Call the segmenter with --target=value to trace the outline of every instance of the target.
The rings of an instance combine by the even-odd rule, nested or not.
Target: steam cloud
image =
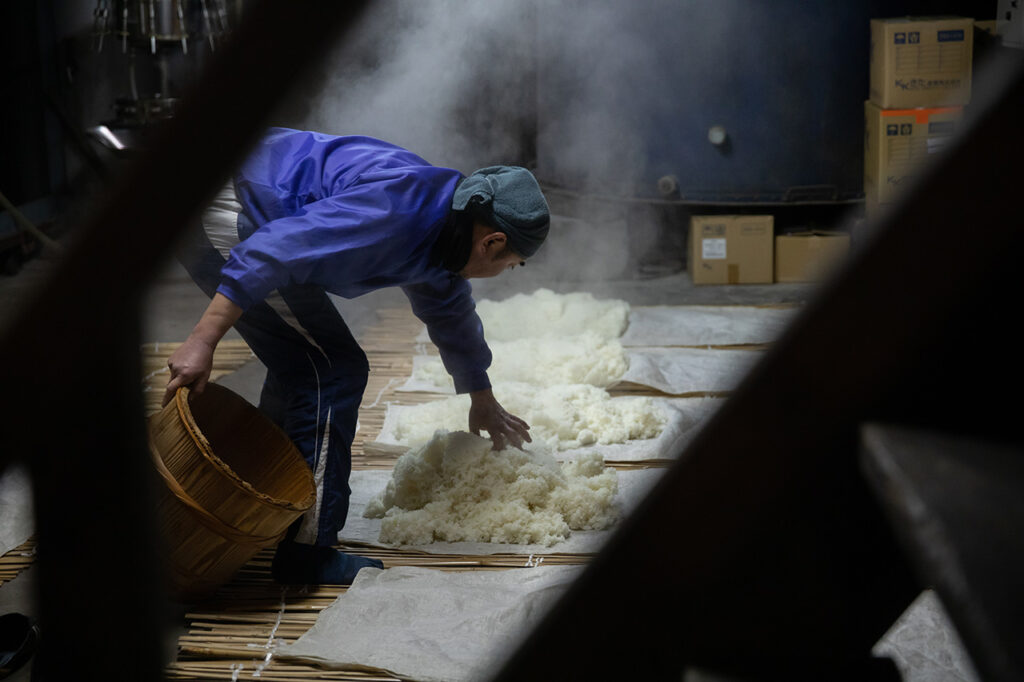
[[[532,97],[533,63],[523,44],[532,29],[528,3],[500,0],[477,3],[460,0],[429,0],[422,2],[374,2],[353,34],[355,40],[339,46],[330,56],[319,94],[303,124],[309,128],[335,134],[362,134],[382,138],[412,150],[434,164],[453,167],[467,173],[483,165],[511,162],[499,156],[514,155],[513,161],[526,162],[522,152],[523,125],[531,125],[535,113]]]
[[[623,35],[619,27],[624,6],[618,3],[582,3],[572,0],[549,6],[514,0],[422,0],[406,2],[388,0],[372,3],[360,23],[332,53],[309,85],[310,100],[296,104],[294,126],[336,134],[362,134],[385,139],[412,150],[434,164],[456,168],[465,173],[493,163],[532,166],[543,184],[562,186],[574,192],[632,195],[646,170],[643,131],[628,128],[630,102],[621,89],[645,73],[657,73],[653,48],[640,36]],[[579,219],[560,218],[535,263],[561,260],[560,278],[593,280],[623,274],[630,258],[650,247],[657,234],[649,218],[631,219],[629,235],[622,207],[603,205],[584,206]],[[585,257],[565,263],[566,252]]]

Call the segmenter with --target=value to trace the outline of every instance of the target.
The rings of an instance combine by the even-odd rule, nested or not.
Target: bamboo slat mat
[[[418,348],[415,339],[423,324],[407,309],[380,309],[378,313],[378,324],[367,329],[359,341],[369,361],[370,371],[367,385],[359,412],[359,427],[352,446],[353,469],[390,469],[400,453],[379,448],[367,450],[366,444],[373,443],[380,433],[386,413],[388,403],[404,405],[418,404],[440,399],[440,394],[401,392],[395,390],[412,375],[412,358]]]
[[[34,562],[36,554],[36,544],[34,539],[29,539],[20,545],[11,549],[0,557],[0,586],[14,579]]]

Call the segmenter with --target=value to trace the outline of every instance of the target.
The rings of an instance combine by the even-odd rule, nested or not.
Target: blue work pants
[[[290,436],[312,470],[317,489],[314,506],[290,529],[287,537],[303,544],[334,545],[346,518],[350,494],[351,446],[357,425],[358,409],[367,381],[369,362],[326,292],[317,286],[290,284],[247,309],[234,327],[268,370],[258,407]],[[229,210],[211,221],[204,218],[203,224],[191,230],[178,256],[195,282],[212,298],[220,282],[220,272],[233,239],[237,243],[237,225],[229,225],[234,192],[227,188],[228,195],[220,197]]]

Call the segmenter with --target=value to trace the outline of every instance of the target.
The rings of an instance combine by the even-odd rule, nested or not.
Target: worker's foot
[[[331,547],[314,546],[285,541],[279,544],[272,563],[272,575],[275,581],[281,584],[351,584],[359,570],[366,567],[384,568],[382,562],[370,558],[343,553]]]

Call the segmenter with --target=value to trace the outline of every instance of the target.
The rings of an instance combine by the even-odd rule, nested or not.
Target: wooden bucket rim
[[[269,506],[287,510],[303,512],[311,508],[315,500],[315,485],[312,475],[305,461],[293,446],[289,453],[302,464],[301,470],[305,472],[310,484],[307,498],[298,503],[276,498],[256,489],[253,485],[241,477],[225,462],[217,456],[196,422],[189,405],[188,398],[191,390],[186,386],[178,388],[175,394],[175,403],[181,422],[203,456],[212,464],[230,481],[245,492],[251,494],[260,502]],[[241,399],[238,395],[224,387],[210,382],[205,390],[211,389]],[[268,420],[270,425],[280,430],[278,426]],[[287,442],[292,443],[285,434],[281,432]],[[251,409],[256,410],[254,406],[248,405]]]

